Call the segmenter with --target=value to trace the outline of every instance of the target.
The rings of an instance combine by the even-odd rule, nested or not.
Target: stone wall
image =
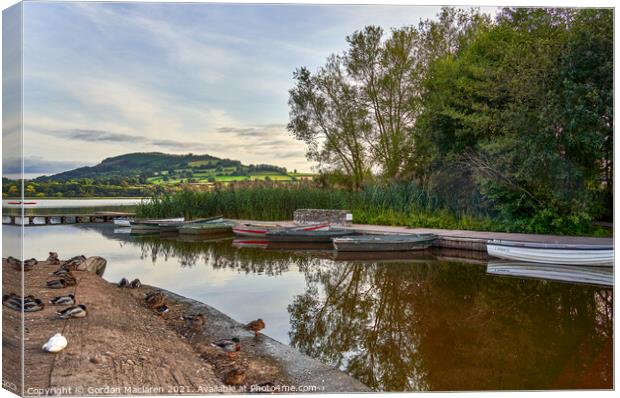
[[[328,224],[339,226],[350,226],[352,223],[352,213],[348,210],[338,210],[316,209],[299,209],[294,212],[294,222],[301,225],[330,223]]]

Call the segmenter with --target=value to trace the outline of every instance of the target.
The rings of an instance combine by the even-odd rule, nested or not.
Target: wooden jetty
[[[3,214],[3,225],[31,226],[54,225],[84,223],[99,223],[112,222],[113,219],[119,217],[134,217],[136,213],[120,212],[98,212],[83,214],[26,214],[22,215],[8,214]],[[36,223],[35,224],[35,220],[40,222]]]
[[[396,226],[391,226],[356,224],[352,224],[346,228],[362,233],[371,234],[413,234],[411,233],[424,234],[431,233],[439,236],[433,243],[432,247],[446,249],[482,252],[486,253],[487,249],[486,246],[488,241],[496,239],[501,240],[511,240],[529,242],[545,243],[568,244],[613,245],[613,238],[608,238],[552,235],[494,232],[463,230],[435,229],[431,228],[412,228]],[[298,225],[290,221],[279,221],[272,223],[285,227]],[[239,223],[251,223],[257,221],[245,220],[239,220]],[[270,222],[260,222],[264,224],[270,224]]]

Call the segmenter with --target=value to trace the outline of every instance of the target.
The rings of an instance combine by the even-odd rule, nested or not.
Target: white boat
[[[126,218],[115,218],[113,221],[114,225],[120,226],[123,227],[127,227],[131,226],[130,221],[131,223],[131,220]]]
[[[487,243],[487,252],[491,256],[503,259],[535,263],[565,265],[598,266],[613,267],[614,254],[613,245],[560,244],[538,243],[517,241],[497,240],[492,240]]]
[[[517,277],[521,278],[551,280],[565,282],[607,286],[614,286],[614,280],[613,269],[606,267],[588,267],[559,265],[537,264],[521,262],[508,262],[499,261],[488,263],[486,272],[493,275]]]

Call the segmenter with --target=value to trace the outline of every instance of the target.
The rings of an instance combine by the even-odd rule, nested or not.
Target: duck
[[[55,252],[49,252],[49,253],[48,257],[46,261],[51,265],[59,265],[60,263],[60,261],[57,253]]]
[[[15,293],[11,293],[3,296],[3,305],[4,305],[16,311],[32,312],[42,310],[44,307],[44,303],[40,300],[31,295],[29,295],[23,298]]]
[[[60,279],[65,281],[66,285],[69,286],[73,286],[77,285],[77,281],[75,277],[71,272],[72,271],[69,271],[63,275],[62,276]]]
[[[238,368],[234,368],[226,374],[225,379],[225,383],[228,385],[238,386],[244,384],[246,376],[246,374],[245,370]]]
[[[190,314],[182,316],[182,319],[188,323],[189,323],[192,328],[197,328],[203,326],[206,322],[206,320],[204,314],[200,313],[201,314]]]
[[[20,312],[22,311],[22,301],[21,296],[18,296],[13,293],[9,294],[7,294],[3,295],[3,305],[7,306],[7,307]]]
[[[64,288],[67,287],[67,281],[66,283],[65,279],[53,279],[55,280],[51,280],[47,281],[46,286],[47,288],[58,289]]]
[[[17,298],[21,300],[21,296],[18,295],[12,292],[13,293],[5,294],[3,296],[3,302],[12,299]]]
[[[61,267],[55,271],[51,273],[51,275],[56,276],[62,276],[66,274],[72,272],[67,269],[63,267]]]
[[[215,341],[211,343],[212,346],[217,347],[221,349],[227,353],[229,357],[233,358],[236,354],[241,348],[240,341],[238,337],[234,337],[231,339],[223,339]]]
[[[66,339],[61,333],[57,333],[49,339],[41,348],[45,351],[55,353],[60,351],[64,349],[68,344]]]
[[[261,319],[259,317],[259,319],[252,321],[245,325],[245,328],[249,330],[254,331],[256,337],[259,335],[259,331],[265,328],[265,322]]]
[[[75,297],[72,293],[67,295],[52,297],[54,298],[50,299],[49,304],[56,305],[74,305],[75,303]]]
[[[25,260],[24,263],[24,268],[28,267],[28,268],[32,269],[31,268],[38,264],[38,261],[34,258],[30,258],[32,259]]]
[[[72,306],[65,309],[61,311],[58,311],[57,314],[61,319],[76,318],[81,318],[86,316],[87,314],[87,309],[85,305],[83,304],[77,304],[79,305]]]
[[[21,261],[11,256],[10,256],[6,258],[7,263],[12,266],[12,267],[21,269]]]
[[[23,271],[31,271],[33,268],[38,262],[37,260],[33,258],[28,260],[23,261],[22,265],[22,261],[10,256],[7,259],[7,263],[13,267],[16,271],[21,271],[23,268]]]
[[[135,289],[141,287],[141,281],[137,278],[133,280],[129,283],[129,288]]]
[[[4,305],[9,308],[20,312],[22,311],[22,306],[21,302],[16,302],[12,300],[3,300],[3,305]]]
[[[20,302],[20,304],[22,300],[22,296],[16,294],[12,292],[13,293],[3,295],[3,301],[11,300],[15,300]],[[36,299],[33,295],[30,295],[23,297],[24,302],[33,301]]]
[[[146,296],[145,300],[147,304],[150,308],[155,309],[157,308],[165,305],[166,295],[162,292],[152,292]]]
[[[78,255],[80,256],[75,256],[64,262],[63,267],[69,270],[77,270],[78,266],[83,263],[86,259],[86,257],[82,255]]]
[[[39,311],[44,309],[45,305],[40,299],[33,299],[35,300],[31,301],[24,302],[24,312],[34,312]]]
[[[123,277],[119,282],[117,285],[119,286],[117,287],[123,288],[127,287],[129,284],[128,280],[127,279]]]
[[[17,271],[22,271],[22,266],[24,271],[28,271],[32,270],[33,266],[32,262],[29,262],[27,266],[25,261],[22,265],[22,261],[18,259],[11,256],[10,255],[7,259],[7,263],[11,266]]]

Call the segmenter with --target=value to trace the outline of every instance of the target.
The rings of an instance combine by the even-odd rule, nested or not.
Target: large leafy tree
[[[420,34],[416,29],[409,27],[393,30],[389,38],[382,43],[384,32],[380,27],[368,26],[363,30],[355,33],[347,38],[349,49],[345,57],[346,66],[351,77],[361,85],[361,103],[373,117],[373,121],[369,143],[375,163],[385,177],[398,179],[414,144],[410,133],[420,108],[418,104],[422,73],[420,60],[417,56]]]
[[[563,131],[560,137],[566,153],[582,170],[591,190],[602,194],[601,203],[606,216],[610,217],[613,204],[613,17],[611,10],[599,9],[585,9],[576,13],[572,19],[571,28],[568,34],[566,49],[560,58],[559,67],[559,83],[557,99],[561,114]]]
[[[611,38],[611,25],[605,22],[605,10],[587,15],[580,11],[532,9],[503,10],[492,30],[481,33],[468,45],[455,54],[443,57],[434,64],[426,82],[425,109],[418,125],[419,140],[428,140],[436,154],[433,159],[436,176],[446,169],[455,168],[468,171],[462,174],[469,182],[460,184],[471,195],[477,192],[487,206],[519,229],[535,232],[539,229],[586,229],[597,211],[594,199],[601,187],[601,168],[610,167],[610,162],[604,159],[606,145],[611,145],[611,107],[607,95],[611,87],[611,46],[600,45]],[[584,47],[584,35],[579,29],[587,31],[585,41],[597,41],[598,45],[590,46],[586,54],[578,54]],[[598,76],[586,70],[600,60]],[[598,24],[598,36],[595,40],[588,24]]]
[[[419,177],[417,165],[428,152],[424,147],[418,148],[413,132],[422,108],[423,84],[430,62],[437,57],[456,50],[482,25],[488,25],[488,18],[477,12],[446,8],[441,11],[439,21],[424,21],[417,26],[409,26],[393,29],[388,33],[378,26],[367,26],[347,37],[348,49],[339,56],[331,55],[315,75],[303,67],[294,73],[295,86],[290,92],[290,121],[288,128],[294,136],[308,144],[308,158],[319,161],[325,169],[343,172],[352,179],[354,187],[359,187],[370,172],[382,176],[384,180],[409,180]]]
[[[364,178],[369,172],[369,167],[366,137],[370,128],[366,110],[358,105],[358,97],[357,88],[349,82],[343,74],[340,57],[331,56],[326,64],[314,76],[303,66],[295,72],[296,86],[290,90],[289,104],[291,117],[288,128],[297,139],[304,141],[307,145],[307,157],[318,162],[323,168],[342,170],[350,177],[354,188],[358,188],[362,185]]]

